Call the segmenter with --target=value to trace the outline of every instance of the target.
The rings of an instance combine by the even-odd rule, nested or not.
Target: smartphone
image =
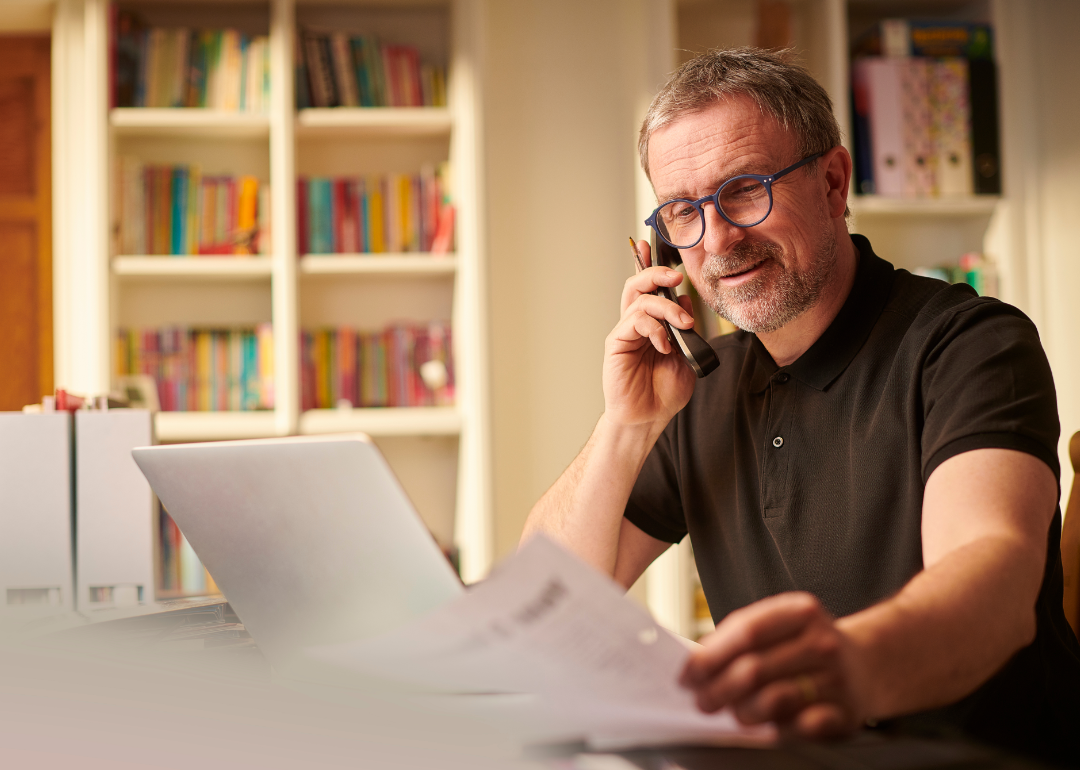
[[[669,339],[674,339],[686,362],[699,378],[705,377],[718,367],[719,361],[715,351],[694,329],[682,330],[663,321],[668,333]],[[653,233],[651,240],[651,252],[653,256],[653,264],[671,268],[680,263],[681,259],[677,249],[669,245]],[[676,292],[672,289],[665,287],[658,287],[656,294],[678,304]]]

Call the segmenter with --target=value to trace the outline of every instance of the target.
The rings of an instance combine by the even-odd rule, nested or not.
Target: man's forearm
[[[527,539],[538,532],[545,533],[589,563],[609,575],[614,573],[623,511],[644,461],[663,428],[647,424],[627,426],[613,424],[602,415],[584,449],[532,509],[526,522],[522,540]]]
[[[1002,537],[987,537],[964,545],[915,577],[893,598],[836,622],[852,644],[853,678],[862,695],[864,712],[878,719],[947,705],[971,693],[997,671],[1011,655],[1035,638],[1034,602],[1041,584],[1044,555]]]

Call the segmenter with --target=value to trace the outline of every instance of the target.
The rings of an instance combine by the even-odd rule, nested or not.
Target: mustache
[[[739,243],[727,254],[708,254],[702,269],[702,276],[708,280],[712,280],[743,272],[768,259],[781,260],[783,251],[777,243],[767,241],[757,242],[748,242],[744,241]]]

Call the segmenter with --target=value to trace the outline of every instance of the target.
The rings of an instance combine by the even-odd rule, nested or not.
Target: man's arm
[[[974,691],[1035,636],[1035,604],[1044,572],[1048,529],[1056,507],[1057,487],[1052,470],[1032,455],[1005,449],[980,449],[958,455],[941,464],[928,479],[924,496],[922,532],[924,567],[896,596],[846,618],[834,621],[808,593],[780,594],[731,614],[690,658],[682,682],[695,690],[699,705],[708,712],[730,705],[743,722],[779,721],[806,735],[835,734],[857,728],[865,719],[890,717],[949,704]]]
[[[622,519],[631,490],[648,454],[668,422],[688,401],[696,381],[692,372],[672,349],[659,318],[685,330],[693,325],[688,296],[681,306],[651,294],[658,286],[675,287],[683,280],[680,273],[663,267],[649,267],[627,280],[622,295],[620,321],[606,339],[603,378],[605,410],[584,449],[529,513],[522,540],[542,531],[589,563],[628,586],[668,544],[658,541]],[[648,244],[638,243],[646,264],[650,264]]]

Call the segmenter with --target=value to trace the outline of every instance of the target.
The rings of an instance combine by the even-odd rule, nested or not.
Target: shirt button
[[[777,435],[772,441],[773,446],[776,448],[781,448],[785,440],[781,437]]]
[[[790,375],[787,373],[781,373],[776,376],[775,381],[781,384],[787,383],[790,379]]]

